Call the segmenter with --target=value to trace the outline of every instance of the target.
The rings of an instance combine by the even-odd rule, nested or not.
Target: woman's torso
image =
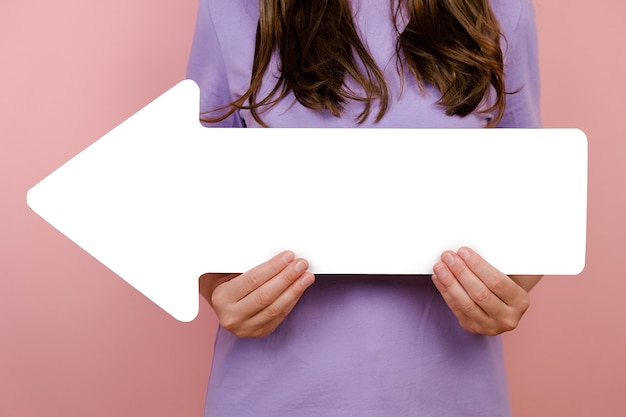
[[[206,405],[206,416],[294,416],[378,417],[389,416],[510,416],[500,337],[475,336],[462,329],[427,276],[319,276],[284,322],[270,336],[260,339],[240,339],[220,328],[217,337]],[[257,0],[201,0],[199,19],[211,19],[196,34],[188,73],[201,84],[202,109],[206,111],[225,104],[241,95],[249,86],[258,14]],[[379,124],[367,120],[361,127],[392,127],[415,128],[440,127],[478,128],[485,125],[490,115],[475,113],[463,118],[446,116],[442,108],[436,104],[440,94],[429,86],[421,93],[410,74],[405,74],[403,91],[395,60],[395,30],[392,24],[388,2],[354,0],[355,20],[364,42],[386,76],[392,96],[391,108]],[[357,127],[356,118],[362,109],[359,103],[348,103],[344,117],[339,118],[303,107],[291,95],[262,116],[270,127]],[[532,126],[540,123],[535,108],[533,88],[512,99],[514,112],[504,116],[503,122]],[[514,37],[528,5],[527,0],[505,2],[501,0],[494,7],[506,34]],[[220,126],[258,126],[248,112],[242,110],[239,117],[228,118]],[[509,77],[513,90],[528,81]],[[265,88],[272,88],[272,73],[266,75]],[[512,54],[511,65],[520,60]],[[275,61],[271,71],[279,71]],[[432,204],[426,197],[424,204]]]

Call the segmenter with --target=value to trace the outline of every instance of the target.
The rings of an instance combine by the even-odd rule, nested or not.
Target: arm
[[[515,19],[506,21],[506,25],[503,29],[505,39],[503,45],[505,83],[507,94],[505,112],[497,127],[504,128],[538,128],[542,126],[540,102],[540,77],[537,34],[534,8],[531,0],[520,0],[520,9]]]
[[[234,100],[225,58],[219,36],[216,30],[208,1],[200,0],[199,4],[193,41],[187,66],[186,77],[195,81],[200,86],[200,114],[207,113],[215,117],[217,111]],[[239,115],[238,111],[220,122],[206,125],[208,127],[244,127],[243,121]],[[229,51],[230,55],[237,54],[233,51]]]
[[[271,259],[243,274],[203,274],[199,279],[199,291],[215,311],[222,327],[241,337],[262,337],[271,333],[286,317],[305,291],[314,281],[314,275],[308,271],[308,262],[303,259],[296,259],[292,252],[287,251],[277,255]],[[200,86],[201,94],[200,113],[213,111],[231,103],[235,97],[231,90],[232,64],[253,53],[245,45],[235,50],[227,44],[223,50],[224,33],[221,37],[214,23],[220,21],[228,12],[217,6],[215,12],[217,16],[213,16],[207,0],[200,0],[194,37],[187,69],[187,78],[192,79]],[[207,125],[207,127],[244,127],[243,122],[237,111],[223,121]],[[233,37],[233,33],[237,34],[237,39],[241,39],[241,33],[233,29],[227,36]],[[221,2],[221,6],[230,7],[227,2]],[[253,35],[256,28],[255,24],[252,28]]]
[[[530,305],[529,292],[540,280],[542,276],[507,276],[492,266],[470,248],[461,248],[458,252],[447,251],[442,254],[441,260],[434,265],[433,282],[463,328],[474,333],[493,335],[508,331],[517,327],[521,318]],[[515,17],[507,20],[503,28],[506,41],[503,45],[504,55],[505,81],[507,92],[515,92],[507,96],[505,114],[497,127],[514,128],[541,128],[540,100],[540,90],[537,37],[533,5],[530,0],[521,0],[519,12]]]
[[[523,288],[526,292],[530,292],[531,289],[540,281],[543,276],[541,275],[510,275],[509,277],[518,285]]]
[[[213,308],[212,295],[214,291],[217,286],[231,280],[240,274],[229,274],[211,273],[207,273],[200,276],[199,281],[199,293],[208,303]]]

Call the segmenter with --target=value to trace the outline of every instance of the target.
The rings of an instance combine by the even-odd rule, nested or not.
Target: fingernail
[[[465,260],[469,259],[470,255],[469,251],[465,248],[460,248],[457,253],[463,260]]]
[[[310,273],[308,273],[304,275],[301,280],[301,284],[306,287],[310,286],[314,281],[314,275]]]
[[[438,280],[441,276],[445,275],[446,267],[441,263],[437,263],[433,268],[433,274]]]
[[[299,260],[296,264],[295,267],[295,271],[299,273],[301,273],[305,271],[307,267],[307,263],[303,260]]]
[[[448,265],[450,265],[450,266],[454,264],[454,256],[450,253],[449,252],[445,252],[442,256],[442,260]]]
[[[291,251],[287,251],[283,253],[282,258],[283,262],[287,263],[292,261],[294,258],[294,253]]]

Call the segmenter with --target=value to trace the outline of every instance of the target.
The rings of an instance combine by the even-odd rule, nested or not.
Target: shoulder
[[[200,87],[201,113],[210,112],[227,105],[246,91],[250,79],[258,14],[258,6],[255,0],[199,0],[195,32],[187,68],[187,78],[193,79]],[[211,126],[239,126],[238,119],[234,116],[222,123]]]
[[[215,21],[228,20],[246,18],[258,19],[258,1],[252,0],[200,0],[200,8],[204,7]]]
[[[532,0],[491,0],[491,5],[495,15],[501,25],[504,36],[507,38],[514,36],[518,31],[526,31],[530,27],[534,27],[535,23],[535,12]]]
[[[200,0],[200,7],[204,7],[208,18],[210,19],[215,31],[216,36],[226,51],[236,50],[238,45],[249,43],[250,39],[254,40],[255,36],[259,13],[258,5],[258,1],[254,0]]]
[[[491,0],[494,12],[501,25],[503,35],[502,46],[504,57],[505,84],[507,91],[512,92],[507,96],[505,113],[499,125],[501,127],[541,127],[540,96],[540,78],[538,50],[538,39],[535,20],[535,11],[532,0]]]

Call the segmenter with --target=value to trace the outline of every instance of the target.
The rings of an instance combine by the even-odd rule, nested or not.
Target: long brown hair
[[[223,108],[224,113],[216,117],[203,116],[203,121],[212,122],[223,120],[239,109],[249,109],[254,119],[262,126],[266,126],[260,114],[291,93],[304,106],[312,109],[329,111],[333,116],[340,117],[347,101],[354,100],[364,103],[364,110],[358,115],[357,123],[363,123],[370,115],[374,102],[379,102],[375,122],[380,121],[387,111],[389,104],[389,91],[382,72],[360,39],[354,24],[349,0],[259,0],[259,18],[250,87],[243,95]],[[505,104],[505,94],[502,52],[500,46],[501,28],[492,11],[488,0],[398,0],[395,9],[394,18],[398,36],[396,47],[400,74],[406,64],[421,86],[429,82],[441,92],[440,103],[448,115],[465,116],[477,110],[492,88],[496,92],[492,105],[480,112],[496,112],[489,126],[495,126],[502,116]],[[274,52],[280,59],[280,75],[272,90],[263,97],[258,97],[263,77],[268,69]],[[345,85],[346,75],[355,81],[362,91],[353,91]],[[404,15],[407,26],[399,28]]]

